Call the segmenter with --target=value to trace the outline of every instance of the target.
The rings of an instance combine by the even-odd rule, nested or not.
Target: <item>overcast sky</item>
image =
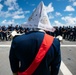
[[[11,24],[15,25],[17,24],[19,25],[25,23],[28,19],[30,15],[31,15],[33,11],[41,1],[42,0],[0,0],[0,25],[6,25],[6,26]],[[72,26],[76,25],[76,0],[43,0],[44,3],[46,7],[48,15],[49,18],[52,26],[56,26],[54,25],[58,26],[62,26],[64,25],[66,26],[70,26],[68,25]]]

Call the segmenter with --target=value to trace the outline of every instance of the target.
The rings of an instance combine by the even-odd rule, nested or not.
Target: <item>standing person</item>
[[[2,27],[0,25],[0,42],[2,39]]]
[[[7,36],[7,27],[5,27],[5,24],[2,28],[2,37],[3,37],[2,39],[4,42],[5,38],[7,42],[8,41]]]
[[[59,70],[61,61],[60,45],[60,44],[59,40],[55,38],[54,37],[47,34],[46,33],[45,31],[54,31],[54,29],[50,24],[50,22],[47,15],[44,4],[43,3],[42,1],[35,10],[32,15],[28,20],[28,21],[25,25],[25,27],[31,28],[31,30],[32,31],[28,32],[27,33],[13,39],[10,51],[9,57],[11,69],[13,73],[13,75],[58,75]]]

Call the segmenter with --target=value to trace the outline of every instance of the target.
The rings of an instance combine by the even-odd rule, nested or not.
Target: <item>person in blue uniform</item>
[[[35,28],[32,30],[28,32],[27,33],[14,38],[11,45],[9,56],[10,63],[11,69],[13,73],[13,75],[18,75],[18,72],[24,72],[29,66],[32,62],[36,56],[43,40],[44,38],[45,33],[46,35],[46,31],[49,31],[49,28],[47,28],[46,29],[45,25],[42,26],[44,26],[44,30],[43,28],[39,28],[35,29]],[[31,75],[58,75],[60,67],[61,59],[60,45],[60,41],[56,38],[54,38],[53,42],[49,49],[48,50],[48,51],[41,62],[37,68]],[[39,8],[34,11],[37,13],[36,10],[39,11],[37,10],[41,8],[43,9],[44,7],[44,6],[43,2],[41,2],[38,7]],[[30,75],[28,74],[20,74],[23,75]],[[33,26],[35,22],[32,22],[32,24]],[[52,26],[51,28],[50,26],[50,30],[52,29],[53,30]],[[47,18],[47,15],[46,17],[44,13],[43,15]],[[45,11],[42,11],[42,12],[43,13]],[[30,22],[29,20],[28,22]],[[44,21],[44,18],[43,19]],[[48,27],[48,24],[47,26]]]

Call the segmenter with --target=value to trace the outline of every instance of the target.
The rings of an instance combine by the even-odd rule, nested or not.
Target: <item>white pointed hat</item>
[[[27,23],[22,26],[25,26],[27,28],[39,28],[43,30],[54,32],[55,30],[51,25],[46,11],[46,8],[43,2],[41,1],[39,5],[37,7],[29,18],[27,22],[25,22]]]

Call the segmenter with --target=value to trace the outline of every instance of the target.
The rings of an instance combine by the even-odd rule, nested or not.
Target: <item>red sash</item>
[[[44,37],[44,38],[41,45],[39,50],[35,58],[29,67],[23,72],[18,72],[18,75],[32,75],[39,65],[44,57],[51,46],[53,42],[54,39],[55,38],[49,35],[45,34]]]

